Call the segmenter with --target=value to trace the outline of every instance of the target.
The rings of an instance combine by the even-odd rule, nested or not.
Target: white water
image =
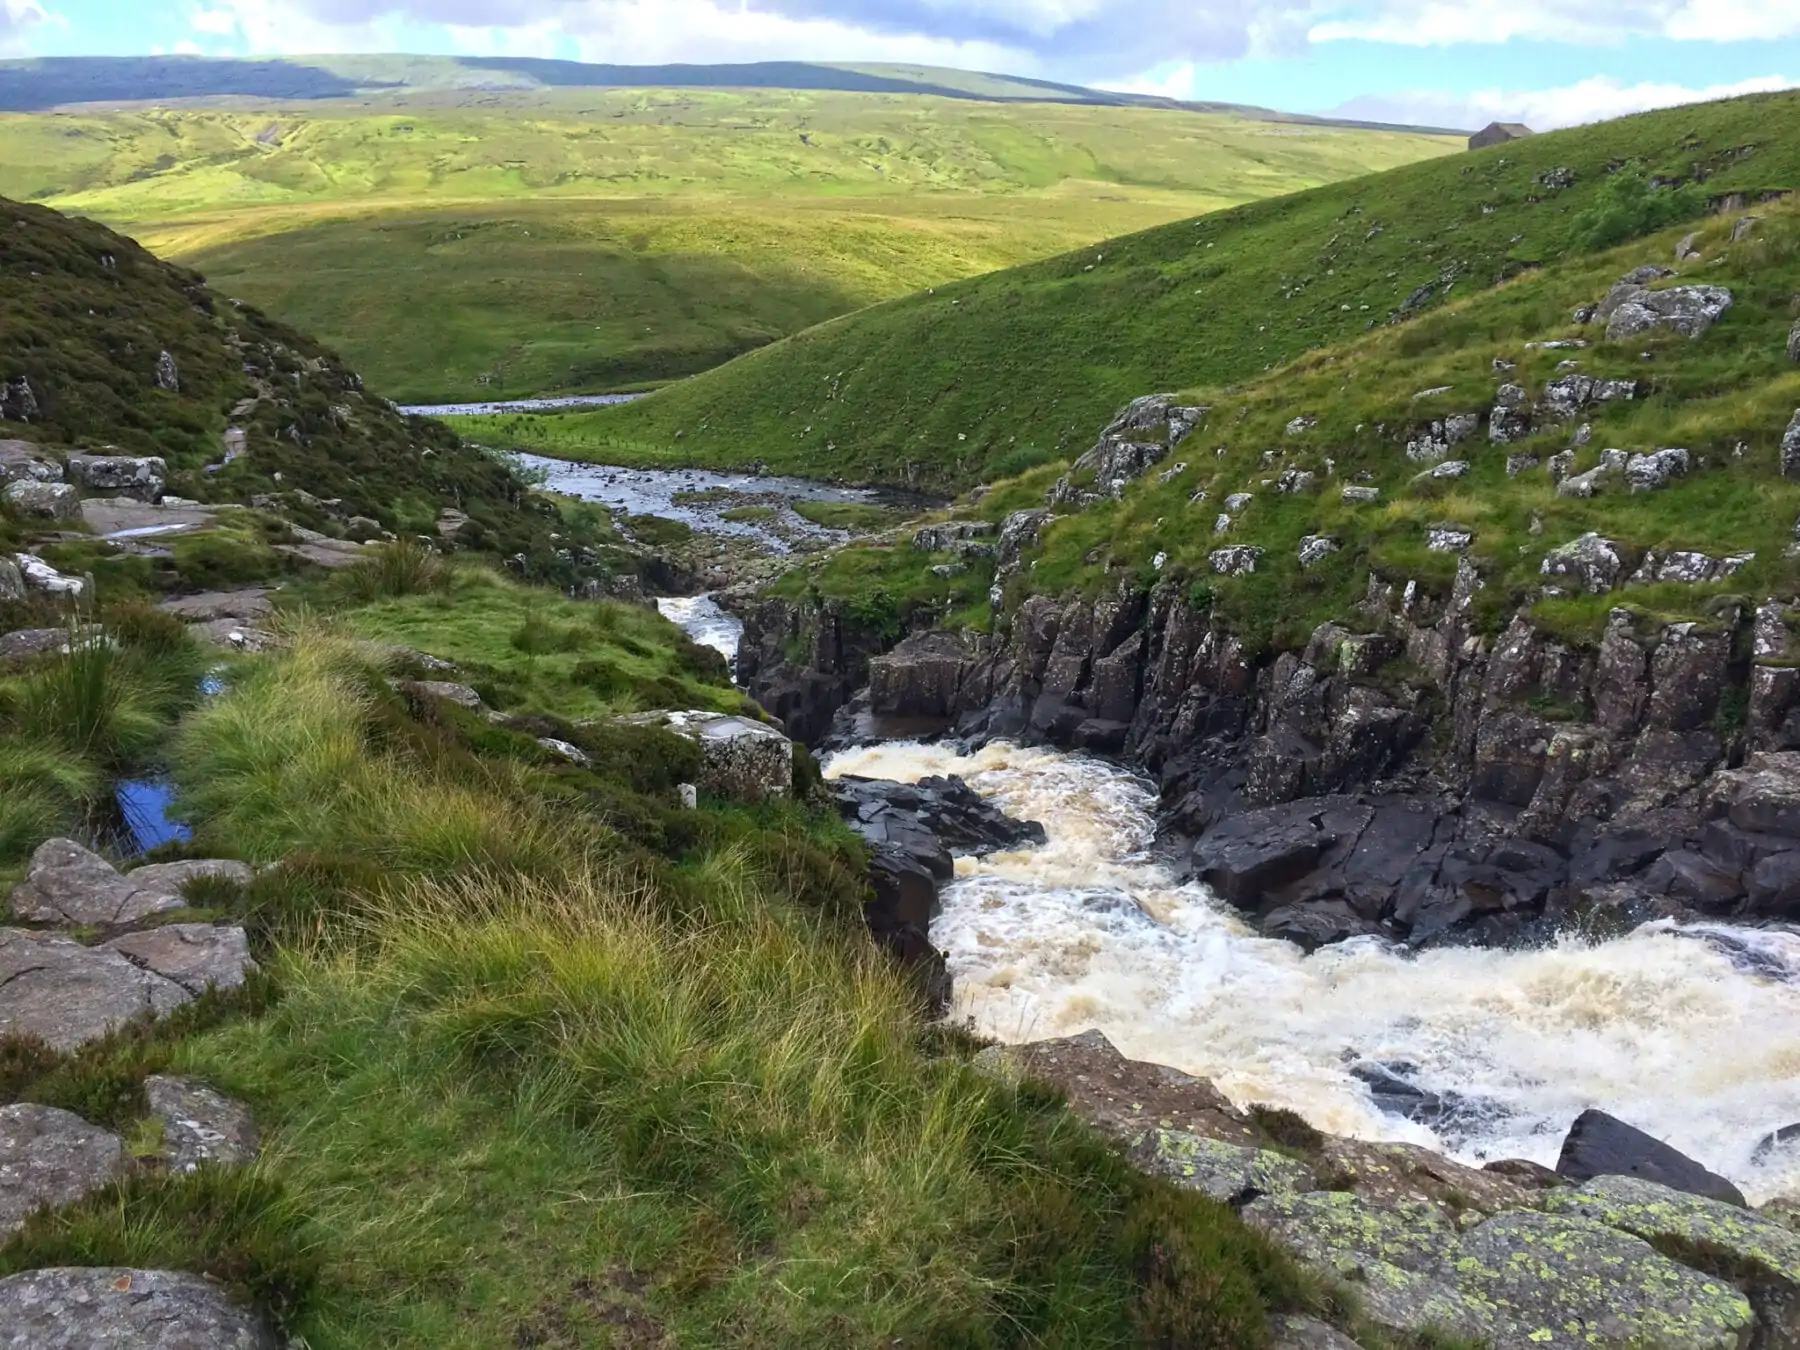
[[[1259,937],[1199,884],[1182,885],[1149,854],[1155,793],[1125,770],[1098,760],[998,744],[966,757],[947,747],[892,743],[837,755],[826,771],[910,781],[933,774],[959,773],[1008,813],[1046,826],[1046,847],[961,861],[932,934],[955,975],[957,1012],[1002,1041],[1040,1040],[1098,1027],[1127,1054],[1210,1078],[1236,1102],[1286,1105],[1332,1133],[1423,1143],[1472,1163],[1517,1156],[1552,1165],[1571,1119],[1588,1106],[1610,1110],[1737,1181],[1754,1200],[1800,1191],[1800,1149],[1752,1164],[1754,1144],[1771,1130],[1800,1120],[1800,935],[1711,925],[1686,930],[1656,924],[1618,940],[1521,952],[1451,949],[1412,954],[1366,938],[1306,956],[1288,943]],[[1346,1063],[1360,1059],[1413,1062],[1419,1086],[1489,1099],[1496,1109],[1454,1140],[1377,1109]],[[1717,943],[1741,947],[1737,963]]]
[[[698,643],[722,652],[735,674],[737,653],[743,632],[743,622],[722,609],[709,595],[687,597],[660,598],[656,602],[658,610],[663,616],[683,629]]]

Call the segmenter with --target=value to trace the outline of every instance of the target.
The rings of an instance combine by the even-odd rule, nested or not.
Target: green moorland
[[[387,394],[407,403],[611,390],[689,375],[851,310],[1185,216],[1439,155],[1461,144],[1447,137],[1272,120],[1257,114],[831,91],[564,88],[505,92],[437,90],[336,99],[0,114],[0,193],[96,218],[207,274],[218,287],[328,341]]]
[[[496,465],[425,425],[352,400],[354,382],[329,354],[236,308],[96,226],[9,204],[0,240],[1,361],[28,372],[39,410],[0,429],[55,454],[111,438],[166,451],[181,482],[241,501],[188,535],[145,544],[0,510],[0,552],[30,549],[89,583],[76,604],[35,589],[0,600],[0,633],[66,625],[68,648],[0,663],[0,891],[10,890],[41,840],[65,833],[111,849],[123,836],[113,786],[124,778],[166,777],[193,835],[134,862],[225,855],[260,865],[249,885],[193,881],[169,921],[243,923],[260,967],[247,983],[65,1052],[18,1033],[0,1036],[0,1100],[59,1106],[125,1135],[133,1157],[125,1176],[81,1202],[36,1213],[0,1244],[0,1274],[75,1264],[203,1271],[269,1313],[292,1344],[323,1350],[428,1346],[1103,1347],[1267,1345],[1269,1312],[1303,1307],[1354,1315],[1219,1203],[1136,1172],[1043,1090],[977,1074],[968,1040],[928,1021],[914,987],[867,939],[864,848],[816,793],[817,766],[797,751],[798,800],[754,805],[709,797],[684,810],[676,786],[699,776],[691,742],[614,718],[648,706],[746,709],[718,658],[648,610],[530,584],[536,540],[567,544],[572,524]],[[265,1144],[255,1167],[179,1174],[159,1166],[143,1080],[167,1069],[201,1074],[253,1107]],[[327,487],[388,497],[395,526],[452,503],[485,522],[455,551],[403,537],[329,572],[282,552]],[[159,601],[254,580],[275,603],[262,653],[204,645]],[[252,399],[281,427],[216,476],[191,467]],[[453,660],[498,721],[405,683],[436,671],[427,658]],[[347,411],[314,422],[281,391],[316,384]],[[155,351],[168,341],[183,372],[179,391],[157,385]]]
[[[605,462],[767,466],[775,470],[957,490],[1081,453],[1118,406],[1153,390],[1231,384],[1280,367],[1306,353],[1382,327],[1405,309],[1443,305],[1618,242],[1594,213],[1615,168],[1628,165],[1687,186],[1656,193],[1656,209],[1697,218],[1715,198],[1800,186],[1799,95],[1782,93],[1653,113],[1405,167],[1164,227],[1020,268],[946,286],[827,323],[634,404],[601,412],[470,422],[462,429],[486,442]]]
[[[1749,227],[1738,213],[1650,232],[1623,246],[1559,263],[1249,379],[1186,390],[1180,401],[1210,408],[1199,428],[1122,498],[1062,511],[1010,586],[1009,604],[1029,593],[1057,595],[1166,584],[1179,587],[1257,655],[1302,647],[1317,624],[1334,619],[1354,625],[1371,575],[1447,596],[1462,555],[1428,549],[1428,530],[1446,524],[1473,536],[1467,554],[1483,580],[1472,606],[1478,631],[1494,635],[1524,606],[1544,629],[1580,646],[1593,643],[1615,607],[1626,606],[1647,629],[1682,620],[1717,626],[1759,597],[1800,590],[1800,561],[1792,547],[1800,511],[1800,484],[1783,474],[1780,444],[1800,402],[1800,373],[1788,351],[1800,307],[1800,210],[1786,202],[1759,206]],[[853,545],[779,580],[784,593],[842,596],[896,624],[910,614],[938,613],[948,627],[987,627],[991,564],[946,579],[926,569],[953,559],[917,553],[904,542]],[[1490,409],[1502,382],[1520,385],[1535,403],[1554,379],[1572,374],[1641,382],[1639,398],[1590,406],[1568,421],[1538,414],[1532,435],[1499,445],[1480,432],[1448,453],[1468,471],[1447,479],[1405,453],[1436,419]],[[1610,343],[1602,326],[1574,323],[1575,308],[1597,302],[1624,273],[1652,263],[1677,272],[1656,284],[1728,287],[1734,302],[1718,323],[1697,340],[1664,331]],[[1632,491],[1623,473],[1602,478],[1596,496],[1559,495],[1547,461],[1572,449],[1571,474],[1599,468],[1607,451],[1644,454],[1675,446],[1689,451],[1689,470],[1658,490]],[[1592,531],[1613,542],[1622,590],[1590,594],[1564,580],[1554,595],[1542,570],[1547,554]],[[1040,507],[1069,465],[1058,462],[1001,482],[957,513],[998,522],[1013,511]],[[1714,561],[1755,555],[1733,573],[1695,583],[1632,578],[1649,556],[1699,553]],[[1652,222],[1662,209],[1622,178],[1602,210],[1626,233]],[[1216,576],[1211,552],[1235,544],[1264,550],[1251,576]],[[1308,569],[1298,561],[1301,540],[1322,535],[1339,549]],[[1344,501],[1345,485],[1376,488],[1376,502]],[[1315,475],[1297,491],[1280,490],[1286,470]],[[1676,265],[1676,246],[1692,233],[1695,257]],[[1225,505],[1238,492],[1252,495],[1247,505]]]

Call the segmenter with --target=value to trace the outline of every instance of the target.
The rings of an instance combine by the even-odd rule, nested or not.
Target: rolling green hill
[[[1800,96],[1775,94],[1655,113],[1411,166],[1144,232],[1025,267],[939,288],[822,325],[630,406],[599,413],[473,423],[475,435],[543,451],[606,461],[745,465],[860,480],[957,489],[1080,453],[1119,405],[1146,392],[1245,380],[1307,352],[1595,249],[1616,234],[1608,222],[1621,209],[1654,218],[1703,214],[1713,205],[1800,186],[1800,139],[1791,134]],[[1640,180],[1612,172],[1636,164],[1649,180],[1686,184],[1645,189],[1622,209],[1611,202],[1617,188]]]
[[[831,91],[559,88],[521,90],[429,89],[310,100],[0,115],[0,192],[98,218],[210,276],[226,291],[322,335],[394,397],[413,402],[608,389],[692,374],[831,316],[1172,219],[1444,153],[1453,142],[1424,134],[1349,129],[1175,108]],[[386,57],[354,78],[398,77]]]

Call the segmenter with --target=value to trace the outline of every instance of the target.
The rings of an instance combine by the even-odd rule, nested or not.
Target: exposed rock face
[[[80,512],[80,498],[76,489],[64,483],[23,479],[8,483],[0,493],[0,500],[7,508],[27,518],[60,522],[76,519]]]
[[[1234,1109],[1211,1085],[1169,1068],[1127,1060],[1097,1031],[1071,1038],[981,1052],[977,1064],[996,1076],[1032,1078],[1064,1090],[1072,1111],[1115,1141],[1139,1169],[1221,1199],[1327,1279],[1346,1281],[1355,1289],[1365,1317],[1394,1335],[1448,1334],[1508,1350],[1550,1346],[1638,1350],[1648,1346],[1727,1350],[1747,1344],[1756,1328],[1767,1347],[1789,1346],[1800,1239],[1773,1220],[1630,1178],[1608,1177],[1573,1191],[1527,1163],[1501,1163],[1479,1172],[1413,1146],[1372,1144],[1324,1135],[1274,1145],[1259,1121]],[[1715,1256],[1725,1256],[1730,1275],[1713,1270]],[[1295,1343],[1332,1346],[1330,1338]]]
[[[1057,483],[1049,495],[1050,507],[1078,506],[1121,496],[1126,486],[1140,478],[1178,446],[1205,415],[1206,409],[1176,406],[1171,395],[1152,395],[1132,401],[1104,431],[1096,445],[1076,460],[1068,476]]]
[[[24,576],[16,564],[5,558],[0,558],[0,602],[16,602],[24,599],[26,594]]]
[[[1673,331],[1691,339],[1702,336],[1733,304],[1733,294],[1727,289],[1715,286],[1687,285],[1652,291],[1647,286],[1622,283],[1608,298],[1601,308],[1607,323],[1607,340],[1619,341],[1659,329]]]
[[[701,777],[697,785],[702,791],[737,800],[758,801],[791,796],[793,789],[793,742],[772,727],[745,717],[702,710],[646,713],[620,719],[632,725],[659,726],[695,742],[701,751]]]
[[[144,1088],[151,1112],[160,1120],[163,1135],[159,1155],[174,1172],[194,1172],[203,1164],[222,1166],[244,1166],[254,1160],[260,1149],[259,1135],[248,1108],[195,1079],[155,1075],[145,1079]]]
[[[91,491],[115,493],[146,502],[153,502],[161,498],[167,477],[167,464],[162,458],[76,454],[69,457],[67,464],[68,476],[75,482]]]
[[[0,483],[31,481],[50,483],[64,481],[63,465],[33,442],[6,439],[0,439]]]
[[[1602,594],[1613,589],[1619,579],[1622,563],[1615,545],[1597,534],[1589,532],[1568,544],[1552,550],[1547,554],[1540,570],[1545,578],[1566,582],[1589,594]]]
[[[243,863],[223,860],[200,860],[154,865],[121,875],[109,862],[72,840],[52,839],[39,846],[33,855],[26,880],[14,889],[11,899],[13,915],[29,921],[74,926],[115,926],[139,922],[149,917],[183,907],[182,887],[194,878],[215,877],[246,885],[252,878],[251,869]]]
[[[233,1303],[219,1287],[193,1274],[101,1267],[34,1270],[0,1280],[0,1344],[34,1350],[92,1350],[101,1346],[132,1350],[278,1350],[280,1342],[258,1315]]]
[[[873,704],[898,717],[949,718],[957,714],[960,680],[969,663],[970,651],[963,639],[946,633],[927,633],[902,641],[891,653],[871,660],[869,674],[870,695]]]
[[[976,542],[991,538],[996,532],[993,524],[983,521],[953,521],[920,529],[912,536],[912,546],[919,551],[930,553],[961,552],[973,545],[979,552],[979,556],[992,556],[992,546]]]
[[[119,1138],[65,1110],[25,1103],[0,1107],[0,1235],[18,1230],[32,1211],[41,1205],[62,1206],[104,1186],[124,1170],[124,1148]]]
[[[1236,576],[1254,573],[1263,552],[1262,548],[1246,545],[1236,545],[1213,551],[1209,556],[1209,564],[1216,574],[1227,576]]]

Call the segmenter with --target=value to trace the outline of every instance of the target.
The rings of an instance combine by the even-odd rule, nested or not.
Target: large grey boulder
[[[198,995],[210,988],[234,989],[242,986],[248,973],[257,968],[250,954],[246,932],[242,927],[205,924],[171,924],[124,935],[103,944],[103,949],[117,952],[139,966],[175,982],[191,994]]]
[[[114,926],[140,922],[157,914],[183,908],[182,888],[190,881],[204,877],[217,877],[246,885],[252,878],[251,868],[240,862],[224,860],[193,860],[148,866],[123,875],[104,859],[73,840],[61,838],[45,841],[33,854],[26,880],[15,888],[10,901],[14,916],[28,921],[73,926]]]
[[[152,503],[161,497],[167,478],[167,463],[160,457],[75,454],[68,457],[67,470],[70,479],[90,491],[115,493]]]
[[[694,742],[699,747],[702,763],[698,787],[703,791],[737,800],[756,801],[791,796],[793,788],[793,742],[774,728],[741,716],[705,711],[666,711],[633,715],[620,720],[632,725],[659,726]]]
[[[64,475],[63,466],[41,447],[32,442],[6,439],[0,441],[0,484],[26,480],[49,483],[63,481]]]
[[[64,1206],[105,1185],[124,1170],[124,1150],[120,1138],[65,1110],[26,1102],[0,1107],[0,1236],[20,1229],[30,1213],[41,1205]]]
[[[1237,545],[1215,550],[1209,555],[1209,563],[1214,573],[1226,576],[1238,576],[1254,573],[1264,551],[1259,547],[1247,545]]]
[[[1681,448],[1666,448],[1647,454],[1633,454],[1627,462],[1624,473],[1631,492],[1642,492],[1662,490],[1676,477],[1689,473],[1690,461],[1689,451]]]
[[[254,1160],[260,1149],[260,1137],[248,1107],[221,1094],[203,1081],[157,1074],[146,1079],[143,1087],[152,1113],[161,1123],[162,1138],[159,1155],[173,1171],[186,1173],[196,1171],[201,1165],[244,1166]]]
[[[64,483],[40,482],[27,479],[9,483],[0,492],[0,501],[15,514],[29,519],[62,522],[73,520],[80,512],[80,498],[76,489]]]
[[[0,929],[0,1033],[38,1037],[57,1050],[72,1050],[139,1016],[165,1013],[190,1000],[190,992],[175,981],[138,966],[117,951],[88,947],[59,936],[16,929]]]
[[[279,1350],[279,1341],[260,1315],[233,1302],[220,1287],[195,1274],[107,1267],[37,1269],[0,1280],[0,1347],[17,1350]]]
[[[23,600],[27,594],[23,575],[16,563],[4,558],[0,558],[0,602],[17,602]]]
[[[31,554],[18,553],[13,555],[13,561],[21,573],[27,589],[54,595],[82,596],[86,589],[86,582],[81,578],[66,576],[41,558]]]
[[[1655,330],[1672,331],[1692,339],[1703,335],[1733,304],[1733,293],[1726,288],[1706,285],[1683,285],[1655,291],[1643,286],[1629,287],[1621,294],[1618,287],[1608,300],[1612,310],[1607,320],[1606,337],[1614,342]]]

